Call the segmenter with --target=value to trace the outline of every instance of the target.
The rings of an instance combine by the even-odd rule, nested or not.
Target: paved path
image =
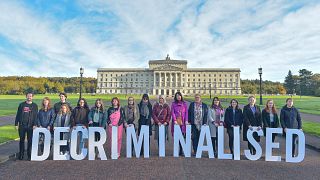
[[[15,118],[15,114],[14,116],[4,116],[0,117],[0,126],[9,125],[14,125]]]

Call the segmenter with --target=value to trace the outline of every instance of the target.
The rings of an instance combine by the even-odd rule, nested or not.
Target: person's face
[[[146,102],[144,103],[148,102],[148,98],[144,97],[143,100],[143,102]]]
[[[233,100],[231,104],[233,108],[236,108],[237,104],[237,102]]]
[[[176,97],[178,101],[181,101],[182,98],[181,97],[178,93],[176,96]]]
[[[85,100],[80,100],[79,105],[81,106],[79,107],[84,107],[85,102],[83,101]]]
[[[112,100],[112,105],[114,106],[118,106],[118,101],[115,99]]]
[[[45,99],[43,102],[43,103],[46,108],[49,104],[49,101]]]
[[[288,106],[289,108],[293,106],[293,101],[292,100],[288,100],[286,104],[287,104],[287,108]]]
[[[163,98],[159,98],[159,103],[162,104],[164,103],[164,99]]]
[[[32,101],[33,97],[33,94],[30,94],[30,93],[26,95],[27,102],[28,101]]]
[[[61,94],[60,97],[61,102],[65,102],[66,98],[65,96]]]
[[[135,104],[134,103],[134,99],[133,98],[129,98],[128,100],[128,104],[131,105]]]
[[[214,105],[217,105],[218,106],[220,101],[218,99],[214,99]]]
[[[195,96],[195,101],[196,103],[200,103],[201,101],[201,100],[200,96]]]
[[[248,100],[250,105],[254,105],[256,103],[256,99],[252,97]]]
[[[273,106],[273,101],[269,101],[267,105],[270,110]]]
[[[101,101],[97,101],[96,103],[96,107],[99,108],[102,106]]]
[[[61,109],[63,113],[66,113],[67,111],[67,107],[65,106],[61,106]]]

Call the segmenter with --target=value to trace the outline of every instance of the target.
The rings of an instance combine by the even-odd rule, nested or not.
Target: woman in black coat
[[[243,139],[244,141],[248,141],[248,147],[252,155],[256,153],[256,151],[248,140],[247,137],[247,132],[248,130],[252,130],[252,127],[258,127],[258,130],[260,130],[262,126],[262,121],[260,108],[254,104],[257,102],[254,96],[250,96],[248,99],[249,104],[244,107],[243,112],[244,119],[243,130]],[[258,142],[260,142],[260,137],[255,131],[253,134],[254,139]]]
[[[230,103],[230,106],[226,109],[224,122],[225,122],[229,139],[229,145],[230,151],[233,155],[233,148],[234,134],[233,127],[242,126],[243,122],[243,115],[242,111],[238,106],[238,102],[236,99],[232,99]]]
[[[262,116],[263,126],[264,134],[266,137],[266,128],[278,128],[279,126],[279,120],[277,112],[273,100],[267,100],[266,106],[265,109],[262,110]],[[272,134],[272,142],[274,142],[276,135],[277,134]]]
[[[146,125],[149,126],[149,143],[150,141],[150,137],[152,134],[152,126],[151,122],[152,112],[152,106],[150,102],[148,94],[143,94],[142,99],[138,105],[139,109],[140,116],[138,124],[138,134],[140,137],[140,133],[142,125]],[[141,156],[143,153],[143,148],[142,148],[141,152]],[[142,143],[142,147],[143,147],[144,147],[144,143]]]

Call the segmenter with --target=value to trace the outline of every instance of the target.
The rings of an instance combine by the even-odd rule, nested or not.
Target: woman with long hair
[[[58,113],[55,118],[53,126],[56,127],[70,127],[71,123],[71,112],[68,104],[62,104]],[[68,142],[68,144],[66,145],[61,146],[60,150],[60,154],[64,154],[69,151],[69,142],[70,133],[60,133],[60,140],[67,140]]]
[[[273,100],[269,99],[270,100],[267,100],[265,107],[262,111],[262,115],[263,127],[264,135],[266,135],[266,128],[278,128],[279,126],[279,120],[276,108],[274,103]],[[272,133],[272,142],[274,142],[276,136],[275,132],[273,135]]]
[[[112,107],[108,108],[107,115],[107,119],[108,129],[109,141],[111,145],[112,143],[112,126],[113,126],[117,127],[118,131],[117,136],[117,143],[118,149],[117,147],[118,153],[118,158],[120,157],[122,141],[122,139],[123,125],[125,116],[123,108],[120,105],[120,101],[117,97],[113,97],[111,101],[111,106]]]
[[[139,104],[138,104],[140,116],[138,130],[138,134],[140,137],[140,133],[142,125],[146,125],[149,126],[149,140],[152,133],[152,126],[151,122],[152,114],[152,106],[150,102],[148,94],[143,94],[142,98]],[[141,156],[144,152],[144,148],[142,148],[141,153]],[[144,143],[142,143],[142,147],[144,146]],[[150,143],[150,140],[149,141]]]

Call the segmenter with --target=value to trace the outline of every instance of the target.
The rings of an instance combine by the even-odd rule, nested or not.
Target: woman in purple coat
[[[172,121],[171,130],[173,136],[174,134],[174,125],[179,125],[181,129],[183,135],[185,138],[186,130],[186,124],[187,126],[189,124],[188,119],[188,110],[187,103],[184,101],[183,100],[182,94],[180,92],[176,92],[175,94],[174,101],[171,106]],[[179,144],[180,148],[179,149],[179,155],[182,155],[182,147],[180,143]]]

